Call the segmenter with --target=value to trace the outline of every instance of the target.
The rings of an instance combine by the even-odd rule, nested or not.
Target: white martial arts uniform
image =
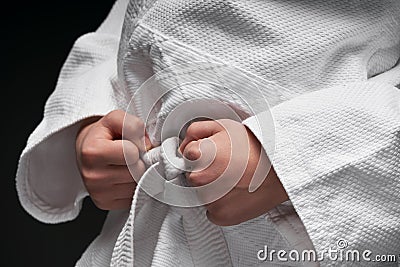
[[[172,208],[151,199],[137,190],[132,212],[124,211],[110,211],[101,233],[82,256],[78,266],[136,265],[173,266],[204,266],[231,265],[236,266],[273,265],[257,259],[257,252],[266,245],[273,250],[314,248],[319,252],[334,246],[338,239],[345,238],[349,249],[370,250],[375,254],[399,254],[400,245],[400,0],[359,0],[337,1],[311,0],[298,1],[290,0],[207,0],[203,1],[183,0],[172,1],[162,0],[120,0],[115,5],[109,16],[96,32],[87,34],[77,40],[61,72],[56,89],[47,102],[43,120],[32,134],[21,157],[17,174],[17,188],[22,205],[32,216],[44,222],[57,223],[74,219],[79,213],[82,200],[87,194],[76,165],[74,143],[82,119],[126,107],[135,90],[156,71],[193,61],[214,62],[230,65],[264,79],[278,82],[283,90],[267,93],[275,125],[275,149],[272,163],[291,200],[275,208],[263,216],[236,226],[220,228],[212,225],[205,220],[192,223],[189,218],[200,209],[184,210]],[[268,153],[270,146],[257,127],[254,116],[243,122],[254,132]],[[344,265],[341,261],[323,260],[320,265]],[[150,219],[133,221],[132,215]],[[275,262],[285,266],[293,263]],[[365,263],[350,262],[364,267]]]

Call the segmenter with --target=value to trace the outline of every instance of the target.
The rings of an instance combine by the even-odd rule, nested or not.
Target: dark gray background
[[[25,212],[20,205],[15,188],[15,175],[19,157],[29,135],[41,120],[45,101],[54,89],[60,69],[68,54],[75,40],[81,35],[95,30],[107,15],[114,1],[110,0],[65,0],[52,2],[34,1],[10,1],[2,3],[1,67],[2,111],[2,147],[3,185],[2,217],[3,243],[6,248],[1,260],[1,266],[73,266],[76,261],[90,242],[100,231],[106,212],[97,209],[88,198],[85,202],[83,209],[79,217],[71,222],[54,225],[49,225],[38,222]]]

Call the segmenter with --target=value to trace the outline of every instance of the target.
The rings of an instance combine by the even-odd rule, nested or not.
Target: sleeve
[[[108,16],[96,32],[86,34],[79,38],[75,43],[61,71],[55,90],[46,102],[43,119],[28,139],[27,144],[20,157],[16,177],[16,185],[19,198],[24,209],[35,218],[45,223],[56,223],[74,219],[79,213],[81,206],[82,200],[87,194],[80,177],[75,158],[75,138],[80,125],[80,121],[91,116],[103,115],[122,106],[121,89],[117,81],[117,57],[120,35],[128,0],[119,0],[114,5]]]
[[[371,260],[374,254],[397,255],[400,251],[400,69],[400,64],[389,71],[366,81],[328,88],[302,95],[271,108],[275,132],[274,144],[267,138],[266,129],[258,130],[259,121],[256,115],[243,121],[254,133],[263,145],[281,181],[317,252],[324,254],[329,248],[336,249],[342,247],[358,250],[360,254],[367,250],[372,251]],[[338,260],[332,264],[344,264]]]

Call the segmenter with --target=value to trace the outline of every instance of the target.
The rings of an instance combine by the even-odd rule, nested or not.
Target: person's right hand
[[[78,166],[86,188],[95,204],[98,208],[106,210],[125,209],[130,207],[133,194],[136,187],[136,183],[129,170],[130,169],[135,178],[140,178],[145,170],[145,163],[139,158],[140,153],[151,147],[150,142],[145,134],[144,124],[142,120],[121,110],[115,110],[100,118],[95,118],[79,130],[76,140],[76,154]],[[122,141],[122,130],[126,114],[125,122],[124,139]]]

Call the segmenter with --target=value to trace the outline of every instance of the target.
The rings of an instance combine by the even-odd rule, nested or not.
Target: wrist
[[[273,195],[274,200],[269,203],[271,208],[272,208],[290,199],[289,198],[283,186],[264,149],[261,144],[257,138],[249,128],[245,125],[248,136],[250,151],[249,162],[248,166],[249,172],[248,184],[249,184],[256,170],[258,164],[261,164],[261,166],[271,166],[265,174],[265,178],[260,187],[261,191],[268,195]]]

